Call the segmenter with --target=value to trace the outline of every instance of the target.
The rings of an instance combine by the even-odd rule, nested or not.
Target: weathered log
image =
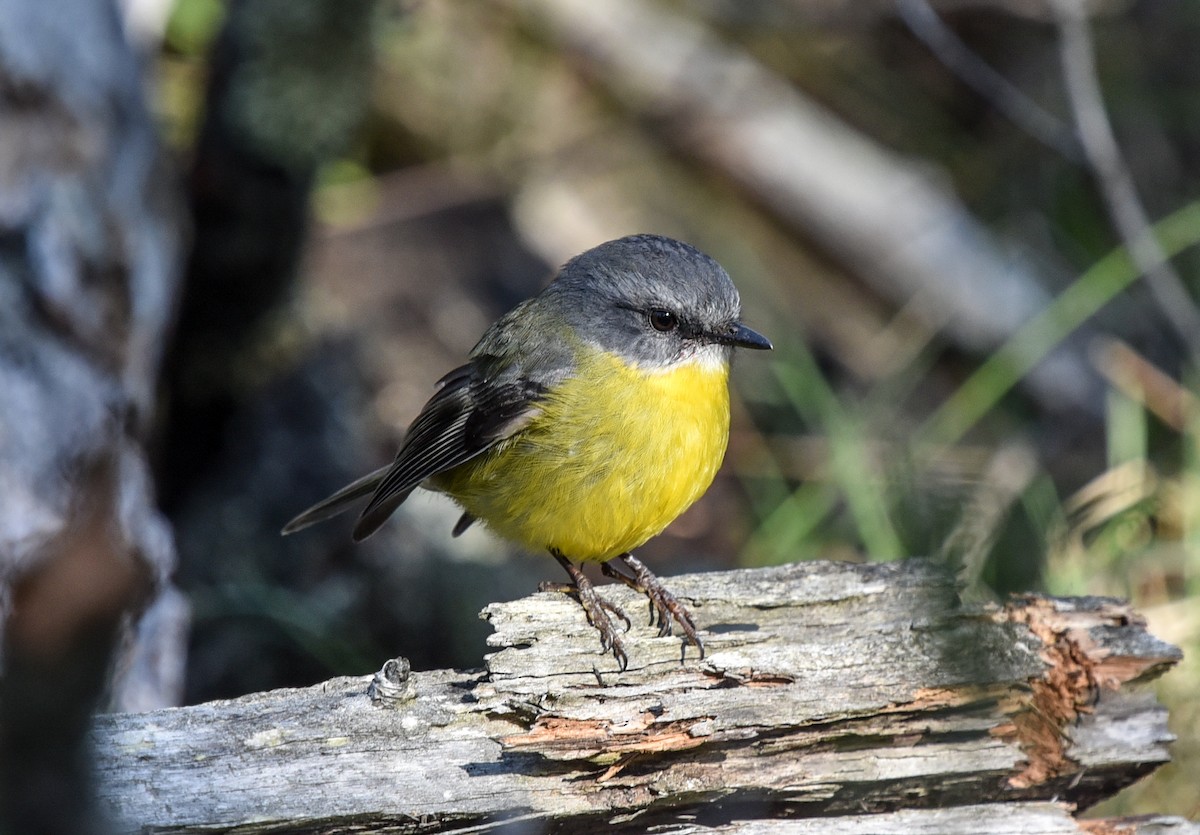
[[[1168,760],[1166,714],[1143,685],[1179,660],[1179,650],[1152,637],[1129,606],[1113,599],[1021,597],[1002,606],[964,607],[952,579],[935,562],[912,560],[888,565],[817,563],[676,577],[668,585],[689,604],[704,630],[705,658],[680,643],[644,625],[644,601],[626,588],[606,587],[603,593],[632,615],[629,670],[619,673],[575,603],[557,594],[539,594],[484,611],[496,630],[485,670],[406,673],[403,663],[388,663],[368,691],[369,677],[336,679],[307,689],[275,691],[185,708],[99,717],[94,735],[99,792],[127,832],[428,832],[526,822],[579,833],[627,822],[639,831],[656,824],[672,832],[827,831],[833,817],[843,832],[1076,832],[1081,830],[1070,813],[1109,795]],[[1128,831],[1200,833],[1200,828],[1175,818],[1123,823]]]

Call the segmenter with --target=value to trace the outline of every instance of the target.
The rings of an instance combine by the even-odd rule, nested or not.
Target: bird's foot
[[[625,553],[602,565],[603,573],[624,583],[631,588],[647,596],[650,607],[650,625],[657,624],[659,637],[673,634],[672,622],[677,623],[684,635],[686,642],[695,645],[699,651],[700,659],[704,658],[705,650],[691,613],[658,579],[644,564],[630,553]],[[611,565],[618,561],[632,573],[627,574]]]
[[[538,588],[544,591],[558,591],[574,597],[581,605],[589,624],[599,632],[602,649],[612,654],[617,661],[620,671],[626,671],[628,660],[623,639],[607,613],[611,612],[618,618],[624,621],[627,631],[631,625],[630,619],[619,607],[603,599],[580,569],[560,554],[552,551],[552,555],[564,568],[573,581],[569,584],[543,583]]]

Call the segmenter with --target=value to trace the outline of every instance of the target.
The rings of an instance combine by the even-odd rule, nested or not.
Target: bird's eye
[[[676,329],[679,323],[676,315],[668,310],[657,308],[649,310],[649,321],[653,328],[661,332],[668,332]]]

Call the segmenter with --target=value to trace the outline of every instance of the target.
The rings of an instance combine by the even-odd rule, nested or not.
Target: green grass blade
[[[1089,268],[1044,310],[1032,319],[982,364],[926,422],[918,432],[919,442],[948,444],[957,442],[1025,375],[1068,335],[1138,279],[1140,275],[1124,248],[1118,248]],[[1200,241],[1200,202],[1194,202],[1155,224],[1154,232],[1169,258]]]

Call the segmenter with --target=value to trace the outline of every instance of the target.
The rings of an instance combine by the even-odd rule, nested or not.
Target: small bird
[[[630,551],[657,535],[707,490],[724,458],[730,423],[728,377],[732,348],[771,349],[771,341],[742,324],[739,294],[727,273],[716,261],[688,244],[646,233],[604,243],[570,260],[544,290],[494,322],[470,353],[468,362],[442,377],[434,394],[409,427],[393,463],[360,478],[294,518],[281,531],[286,535],[342,512],[369,494],[352,532],[355,542],[370,536],[418,486],[451,496],[464,510],[451,535],[458,536],[478,519],[497,534],[532,550],[547,550],[568,573],[571,583],[541,585],[574,596],[623,671],[629,662],[624,643],[608,612],[630,625],[625,614],[599,596],[576,562],[602,562],[602,572],[646,595],[660,635],[670,635],[674,621],[703,658],[704,648],[691,614]]]

